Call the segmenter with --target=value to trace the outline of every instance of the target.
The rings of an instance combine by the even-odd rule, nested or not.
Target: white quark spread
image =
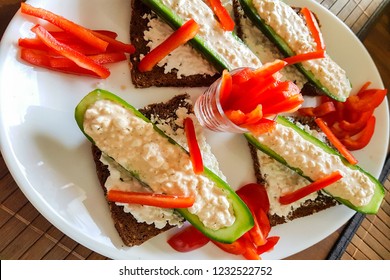
[[[183,76],[188,76],[198,74],[209,75],[213,75],[217,72],[211,64],[201,56],[201,54],[194,49],[188,44],[184,44],[174,50],[167,56],[162,59],[157,65],[164,68],[164,73],[172,72],[173,69],[177,70],[177,78],[179,79]],[[147,45],[150,49],[153,49],[163,42],[163,41],[174,32],[171,27],[160,19],[156,17],[151,17],[149,14],[148,30],[144,32],[144,40],[148,42]],[[188,67],[189,60],[191,63],[191,67]]]
[[[195,197],[195,202],[192,207],[188,208],[189,212],[198,216],[201,222],[207,227],[215,230],[224,227],[232,225],[235,219],[232,207],[223,190],[216,186],[214,182],[205,176],[194,174],[190,158],[179,146],[171,143],[154,129],[152,124],[147,122],[136,116],[130,111],[118,104],[108,100],[98,100],[87,109],[84,118],[84,130],[91,137],[102,152],[110,156],[119,164],[126,169],[136,173],[141,181],[145,182],[154,192]]]
[[[208,48],[219,55],[221,60],[231,69],[247,66],[256,68],[261,66],[262,64],[258,57],[242,42],[238,39],[234,38],[235,35],[231,32],[225,31],[220,27],[220,23],[217,21],[213,12],[202,0],[193,0],[189,1],[185,0],[159,0],[171,9],[181,18],[185,21],[193,19],[201,26],[197,36],[201,37],[204,41]]]
[[[162,208],[151,206],[136,204],[116,203],[117,205],[125,207],[122,209],[127,213],[131,213],[138,222],[144,222],[148,224],[154,223],[155,227],[160,229],[164,227],[168,224],[174,226],[181,226],[184,221],[183,217],[177,213],[174,209]],[[101,162],[108,166],[110,174],[105,183],[107,191],[114,189],[123,191],[144,192],[151,192],[151,190],[144,186],[114,161],[102,153]]]
[[[305,175],[309,177],[313,180],[319,179],[337,170],[340,171],[343,178],[324,189],[335,197],[339,197],[349,201],[356,206],[362,206],[369,203],[374,193],[375,187],[374,183],[363,173],[346,167],[342,162],[339,156],[327,153],[317,146],[301,137],[294,129],[280,124],[277,124],[275,129],[271,132],[263,134],[256,138],[259,142],[269,147],[275,152],[285,159],[287,163],[291,166],[301,169]]]
[[[308,195],[292,203],[285,205],[280,204],[279,201],[280,196],[284,195],[306,186],[311,183],[309,181],[281,163],[262,152],[258,150],[257,155],[261,173],[265,181],[270,204],[270,213],[271,215],[275,214],[288,220],[291,213],[302,206],[309,200],[315,200],[318,196],[317,192]],[[318,139],[323,142],[325,141],[325,136],[323,133],[310,129],[310,127],[296,122],[295,124]]]
[[[263,63],[272,62],[276,59],[283,59],[284,57],[279,51],[275,45],[254,25],[250,19],[245,16],[243,11],[239,9],[240,15],[240,22],[242,33],[242,39],[247,45],[260,59]],[[295,66],[287,66],[280,70],[282,74],[282,80],[292,80],[301,89],[307,80],[298,70]]]
[[[270,208],[269,212],[271,215],[275,214],[281,217],[288,219],[288,215],[293,211],[298,208],[308,200],[314,200],[319,195],[315,192],[305,197],[290,204],[285,205],[279,204],[279,197],[308,185],[310,182],[292,170],[260,151],[257,152],[258,161],[261,169],[261,173],[266,183],[265,185],[267,190],[268,196],[270,203]]]
[[[301,54],[311,52],[316,50],[316,44],[311,35],[310,31],[305,22],[295,11],[284,2],[277,0],[253,0],[253,4],[261,18],[283,39],[296,54]],[[309,60],[302,63],[305,68],[313,73],[318,80],[336,96],[344,98],[348,97],[351,91],[351,85],[343,69],[326,54],[324,59]]]

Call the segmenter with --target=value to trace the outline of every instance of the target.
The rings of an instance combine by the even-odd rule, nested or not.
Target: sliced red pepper
[[[245,122],[246,118],[246,114],[244,113],[240,110],[227,110],[229,111],[225,111],[225,114],[229,119],[231,121],[236,125],[239,126],[243,124]]]
[[[373,110],[380,105],[383,101],[387,94],[387,89],[367,89],[360,92],[356,95],[349,96],[347,102],[347,106],[351,109],[358,112],[362,112],[366,111]]]
[[[242,254],[245,259],[250,260],[260,260],[261,258],[259,254],[257,252],[257,246],[253,243],[250,240],[246,239],[245,252]]]
[[[257,123],[251,124],[245,124],[241,126],[247,129],[254,135],[260,135],[264,133],[270,132],[275,129],[276,125],[276,121],[272,120],[265,118],[260,119]]]
[[[90,31],[92,32],[92,34],[108,43],[107,50],[107,51],[116,52],[123,52],[127,53],[132,54],[135,52],[135,47],[131,44],[124,43],[120,41],[115,39],[110,36],[100,32],[94,31]]]
[[[93,72],[80,67],[74,64],[74,66],[68,66],[60,68],[52,67],[50,63],[53,57],[41,51],[32,49],[22,48],[21,51],[21,59],[33,65],[34,65],[45,68],[55,71],[70,74],[84,75],[96,77],[100,77]]]
[[[233,31],[234,29],[235,24],[229,13],[223,5],[222,6],[221,0],[209,0],[210,5],[214,13],[217,17],[223,29],[227,31]]]
[[[358,163],[358,161],[349,151],[342,143],[334,134],[330,128],[327,125],[321,118],[316,118],[315,121],[316,123],[322,131],[326,135],[328,139],[333,145],[340,153],[342,155],[348,160],[348,162],[354,165]]]
[[[221,78],[221,82],[219,91],[219,95],[220,103],[222,107],[225,107],[228,99],[232,90],[232,83],[233,85],[232,77],[227,69],[223,70]]]
[[[93,46],[103,52],[107,49],[108,43],[105,41],[97,37],[89,30],[61,16],[55,14],[47,10],[40,8],[36,8],[26,3],[22,2],[21,5],[21,11],[22,13],[37,17],[43,19],[64,30],[72,34],[81,40]]]
[[[357,121],[353,122],[350,122],[346,120],[342,120],[338,123],[340,128],[352,135],[356,134],[359,132],[366,126],[368,121],[373,114],[374,112],[374,110],[370,110],[366,112],[362,112],[360,115],[360,117]]]
[[[270,208],[270,204],[267,191],[264,185],[259,184],[255,183],[249,183],[239,188],[236,192],[240,197],[253,212],[254,213],[258,213],[259,209],[261,208],[267,214]]]
[[[303,62],[304,61],[316,59],[320,59],[325,57],[325,51],[323,50],[319,50],[311,52],[296,55],[282,59],[290,65]]]
[[[314,117],[322,117],[332,112],[335,112],[336,110],[334,103],[332,101],[328,101],[323,103],[322,103],[315,107],[306,107],[298,109],[298,111],[301,115],[305,116]]]
[[[165,40],[159,45],[148,53],[140,62],[138,66],[139,71],[144,72],[152,70],[153,67],[166,56],[178,47],[184,44],[188,41],[195,37],[199,30],[199,26],[192,18],[185,23]]]
[[[110,75],[110,71],[105,67],[101,65],[96,63],[91,59],[81,53],[76,51],[68,46],[56,40],[46,29],[38,25],[32,28],[32,30],[45,45],[56,51],[60,54],[76,63],[80,67],[91,71],[95,73],[102,78],[106,78]]]
[[[262,105],[260,103],[257,107],[250,112],[245,115],[246,116],[245,121],[245,125],[250,125],[259,123],[259,121],[261,121],[263,117],[262,109]]]
[[[194,204],[195,198],[191,196],[182,196],[161,194],[153,193],[131,192],[115,190],[109,190],[107,193],[107,199],[114,202],[134,204],[139,204],[158,207],[165,208],[186,208],[190,207]]]
[[[100,54],[88,56],[88,58],[92,59],[95,63],[102,64],[112,63],[126,60],[127,59],[125,54],[123,53],[104,53]],[[66,67],[71,67],[75,65],[76,65],[73,61],[67,58],[63,57],[54,57],[50,59],[50,65],[53,67],[59,67],[57,68]]]
[[[202,247],[208,243],[211,240],[194,227],[190,225],[179,231],[169,238],[167,241],[170,246],[177,251],[182,252],[189,252],[197,249]]]
[[[308,8],[304,7],[303,7],[300,12],[301,13],[302,13],[309,29],[317,46],[317,50],[325,50],[325,44],[319,27],[317,23],[317,21],[314,15]]]
[[[232,79],[234,84],[241,84],[247,81],[253,77],[254,75],[253,69],[246,67],[237,72],[232,75]]]
[[[246,243],[244,238],[246,238],[243,236],[241,237],[232,243],[228,244],[227,243],[223,243],[213,240],[212,241],[215,245],[224,251],[231,254],[237,255],[241,255],[245,253],[246,251]]]
[[[343,177],[342,176],[339,171],[336,171],[322,178],[317,180],[310,184],[306,186],[296,190],[290,193],[280,196],[279,199],[280,204],[284,205],[292,203],[312,193],[320,190],[341,179]]]
[[[367,124],[359,134],[358,136],[354,136],[358,138],[353,139],[352,136],[346,136],[345,138],[341,138],[340,141],[350,150],[358,150],[364,148],[370,141],[374,133],[376,120],[375,116],[371,116],[367,123]]]
[[[257,247],[257,254],[261,255],[262,254],[266,252],[268,252],[274,249],[275,246],[278,242],[280,238],[279,236],[272,236],[267,238],[267,242],[264,245]]]
[[[68,42],[78,37],[76,37],[72,34],[68,32],[64,31],[60,30],[62,31],[49,31],[51,35],[60,41],[66,41]],[[109,30],[91,30],[91,32],[102,34],[111,38],[115,39],[118,35],[117,33]]]
[[[199,174],[203,172],[204,168],[202,156],[198,143],[196,136],[196,133],[193,121],[190,117],[186,117],[184,121],[184,128],[186,136],[189,149],[190,156],[193,167],[194,172],[195,174]]]

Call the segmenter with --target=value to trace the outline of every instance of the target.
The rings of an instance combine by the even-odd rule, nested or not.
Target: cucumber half
[[[215,230],[205,227],[198,217],[190,212],[186,209],[177,209],[178,212],[188,221],[205,235],[214,240],[225,243],[232,243],[246,232],[253,227],[254,223],[252,215],[250,211],[246,205],[230,187],[229,185],[205,166],[203,175],[207,177],[214,182],[216,186],[224,190],[224,192],[231,204],[233,208],[235,219],[234,223],[230,226]],[[137,117],[148,123],[152,123],[152,122],[131,105],[119,97],[105,90],[96,89],[84,97],[80,102],[75,109],[75,117],[77,124],[88,140],[94,143],[94,140],[84,131],[84,117],[89,106],[99,100],[109,100],[118,104],[130,111]],[[173,145],[178,145],[181,149],[183,153],[183,156],[188,156],[188,152],[183,148],[180,145],[154,125],[152,126],[161,137],[161,141],[165,141],[167,140]],[[126,170],[138,179],[137,173],[132,170]],[[141,183],[147,185],[146,181]]]
[[[356,206],[348,200],[342,197],[333,196],[329,191],[324,190],[338,201],[356,211],[367,214],[376,214],[380,207],[385,194],[384,186],[373,176],[359,166],[350,164],[348,161],[332,148],[296,125],[291,121],[284,117],[278,115],[277,120],[277,125],[282,125],[293,129],[302,139],[302,141],[307,141],[312,145],[319,147],[324,152],[339,157],[347,169],[352,171],[353,170],[360,172],[372,182],[374,186],[374,193],[369,203],[362,206]],[[258,149],[289,168],[293,170],[310,181],[313,181],[308,174],[305,174],[293,160],[289,162],[281,155],[275,152],[272,146],[268,146],[261,142],[250,133],[246,133],[245,136],[249,143],[250,143]],[[292,145],[290,138],[285,140],[286,145]]]
[[[296,55],[294,51],[282,37],[269,25],[265,21],[258,13],[256,9],[253,4],[253,0],[239,0],[244,12],[257,28],[265,34],[276,46],[285,57],[288,57]],[[325,86],[313,72],[306,68],[300,63],[294,64],[298,70],[316,87],[322,92],[332,98],[338,101],[344,102],[349,95],[350,92],[346,93],[337,93]],[[348,81],[347,82],[350,87],[350,83],[347,77],[344,75],[342,80]]]

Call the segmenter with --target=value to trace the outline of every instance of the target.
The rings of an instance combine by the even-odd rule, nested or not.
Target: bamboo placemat
[[[329,10],[344,22],[360,39],[364,38],[369,30],[370,25],[376,18],[380,12],[389,2],[389,0],[315,0]]]

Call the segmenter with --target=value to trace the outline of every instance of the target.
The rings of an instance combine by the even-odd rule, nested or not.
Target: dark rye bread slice
[[[300,207],[295,209],[288,214],[288,216],[280,216],[276,214],[269,215],[271,226],[286,223],[289,221],[311,215],[318,212],[334,206],[338,204],[338,202],[330,196],[323,193],[324,192],[319,191],[317,196],[315,200],[306,200]],[[253,161],[253,165],[254,171],[256,177],[257,183],[266,185],[265,179],[261,171],[261,166],[258,159],[258,150],[252,145],[248,142],[250,153]],[[312,129],[318,130],[317,126],[312,118],[300,117],[295,120],[298,121],[302,124],[307,125]]]
[[[125,245],[130,247],[133,246],[140,245],[153,237],[174,227],[175,226],[167,225],[161,229],[156,228],[154,225],[150,225],[146,223],[140,223],[129,213],[123,212],[123,206],[118,206],[113,202],[107,201],[115,227],[122,240]],[[179,95],[164,103],[160,103],[152,104],[140,110],[146,117],[151,118],[153,115],[153,118],[157,117],[163,120],[170,120],[169,123],[175,131],[176,129],[174,121],[176,117],[175,110],[180,107],[186,107],[190,113],[192,110],[192,105],[188,103],[190,97],[187,94]],[[92,145],[92,153],[96,168],[96,172],[100,183],[105,195],[107,194],[106,188],[104,186],[106,181],[110,174],[107,165],[103,164],[101,160],[100,160],[102,153],[95,145]]]
[[[142,72],[138,71],[138,66],[141,56],[147,54],[150,50],[144,38],[144,33],[148,28],[149,16],[156,17],[156,15],[144,4],[139,0],[131,0],[132,10],[130,26],[130,35],[131,43],[135,46],[136,50],[135,53],[130,56],[131,72],[131,78],[135,87],[140,88],[145,88],[153,86],[160,87],[199,87],[212,85],[211,84],[221,75],[217,73],[213,75],[199,74],[177,77],[177,72],[174,68],[171,72],[165,73],[164,71],[164,67],[155,66],[152,71],[146,72]],[[191,67],[191,61],[188,61],[188,65],[184,65],[181,67]]]

